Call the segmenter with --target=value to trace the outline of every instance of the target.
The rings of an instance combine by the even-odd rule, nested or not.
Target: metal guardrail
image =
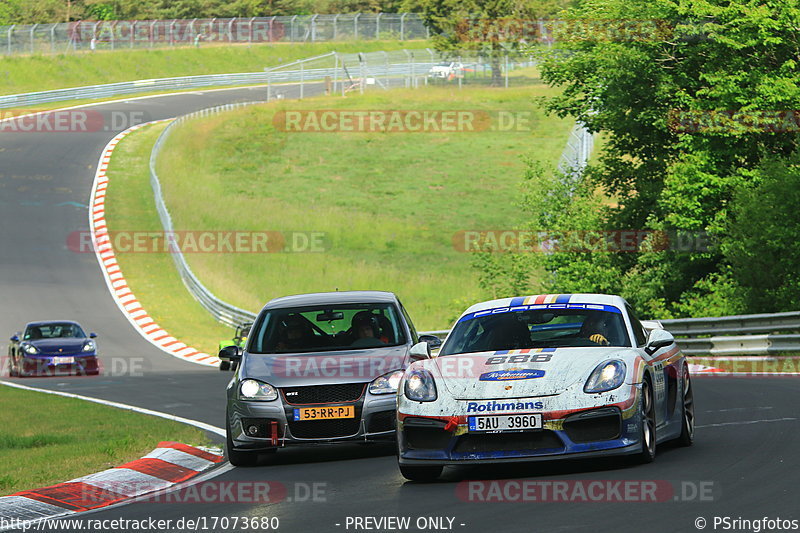
[[[185,285],[194,298],[220,322],[234,327],[245,322],[252,322],[255,318],[254,314],[222,301],[206,288],[193,272],[179,248],[175,247],[170,251],[178,272]],[[174,232],[171,216],[164,201],[160,182],[156,170],[156,161],[164,143],[171,133],[172,128],[192,118],[213,115],[221,112],[228,111],[264,102],[249,102],[243,103],[229,104],[208,109],[182,116],[173,121],[163,130],[152,149],[149,164],[152,188],[157,211],[166,235]]]
[[[343,77],[345,72],[334,67],[286,71],[271,70],[264,72],[207,75],[143,80],[30,93],[4,96],[0,96],[0,108],[21,107],[69,100],[105,98],[137,93],[202,88],[221,86],[240,86],[321,81],[328,77],[333,79]],[[399,76],[424,73],[434,64],[430,62],[413,63],[416,70],[412,71],[411,64],[382,66],[378,65],[368,66],[367,75],[374,76]]]

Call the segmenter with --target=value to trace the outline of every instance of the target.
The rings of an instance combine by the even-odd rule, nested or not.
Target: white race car
[[[441,474],[443,466],[631,454],[641,462],[653,461],[657,444],[672,438],[687,446],[692,444],[694,428],[693,396],[687,361],[673,339],[656,321],[644,327],[625,300],[619,296],[592,294],[563,294],[507,298],[475,304],[464,312],[447,337],[437,357],[417,361],[407,369],[398,388],[398,459],[401,472],[408,480],[433,480]],[[423,353],[428,349],[420,342],[411,351]]]

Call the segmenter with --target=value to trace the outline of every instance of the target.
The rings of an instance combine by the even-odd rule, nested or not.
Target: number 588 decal
[[[550,361],[552,357],[553,353],[533,353],[529,354],[493,356],[487,359],[486,364],[489,365],[509,363],[524,363],[528,362],[533,363],[545,363]]]

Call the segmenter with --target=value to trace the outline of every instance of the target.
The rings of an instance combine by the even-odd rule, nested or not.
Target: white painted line
[[[795,421],[799,419],[792,417],[783,417],[785,418],[773,419],[756,420],[748,421],[741,421],[721,423],[702,425],[695,426],[697,428],[702,428],[719,427],[737,425],[748,425],[762,423],[780,422],[789,421]]]
[[[0,380],[0,384],[14,388],[45,393],[65,397],[78,399],[121,409],[133,411],[139,413],[158,417],[189,425],[221,436],[225,436],[225,430],[221,428],[199,421],[173,415],[166,413],[143,408],[121,403],[59,391],[36,388]]]

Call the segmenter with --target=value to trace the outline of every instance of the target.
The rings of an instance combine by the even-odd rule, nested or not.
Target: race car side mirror
[[[418,361],[431,358],[430,349],[428,342],[422,341],[412,346],[410,350],[409,349],[409,354],[411,361]]]
[[[10,338],[11,343],[12,342],[19,342],[19,336],[16,334]]]
[[[220,350],[218,355],[220,359],[224,360],[235,361],[241,361],[241,349],[237,346],[228,346]]]
[[[675,340],[672,334],[663,329],[655,329],[651,330],[647,338],[645,349],[646,352],[651,355],[659,349],[673,344]]]

